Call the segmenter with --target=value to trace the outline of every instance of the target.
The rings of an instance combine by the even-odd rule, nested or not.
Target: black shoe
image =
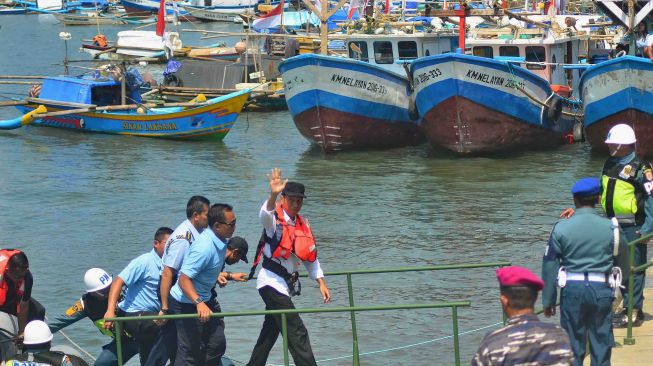
[[[644,320],[644,314],[642,310],[638,308],[636,312],[634,308],[633,310],[633,326],[638,327],[642,325]]]
[[[644,312],[640,309],[633,309],[632,324],[633,327],[638,327],[642,325],[644,320]],[[620,318],[613,318],[612,322],[614,328],[626,328],[628,324],[628,318],[627,311],[625,311]]]

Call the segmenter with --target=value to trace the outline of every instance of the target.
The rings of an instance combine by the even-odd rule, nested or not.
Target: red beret
[[[531,286],[535,288],[539,291],[543,289],[544,283],[539,277],[534,274],[527,268],[515,266],[511,266],[509,267],[504,267],[497,269],[496,274],[499,282],[501,286]]]

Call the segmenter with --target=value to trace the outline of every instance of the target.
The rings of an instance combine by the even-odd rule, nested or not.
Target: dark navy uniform
[[[573,355],[568,336],[562,328],[554,324],[541,322],[534,313],[534,304],[537,298],[537,294],[544,286],[544,282],[529,270],[522,267],[512,266],[497,269],[497,275],[501,288],[501,299],[503,310],[509,318],[505,327],[487,334],[471,362],[472,366],[528,365],[532,366],[555,365],[571,365]]]
[[[592,365],[609,365],[614,339],[612,331],[612,302],[614,298],[614,289],[609,285],[615,263],[627,271],[627,242],[617,223],[598,215],[592,206],[577,202],[578,208],[572,217],[557,223],[551,233],[543,260],[542,274],[545,284],[542,296],[542,301],[545,308],[555,307],[557,294],[556,285],[561,285],[560,315],[562,327],[567,331],[574,353],[574,365],[582,366],[586,353],[586,345],[589,338]],[[571,191],[575,199],[597,197],[600,193],[600,182],[594,178],[585,178],[577,182]]]

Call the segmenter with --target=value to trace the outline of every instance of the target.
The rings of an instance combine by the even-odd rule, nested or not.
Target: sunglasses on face
[[[234,219],[234,220],[230,222],[226,222],[218,221],[218,223],[230,226],[232,226],[232,227],[236,225],[236,219]]]

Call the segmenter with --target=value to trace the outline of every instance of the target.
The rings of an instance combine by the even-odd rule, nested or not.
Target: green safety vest
[[[644,220],[644,193],[642,187],[636,179],[636,176],[641,167],[641,162],[636,159],[627,164],[615,164],[608,161],[604,167],[601,181],[602,185],[602,189],[601,204],[605,211],[608,217],[615,217],[620,221],[631,220],[634,224],[641,225]]]

